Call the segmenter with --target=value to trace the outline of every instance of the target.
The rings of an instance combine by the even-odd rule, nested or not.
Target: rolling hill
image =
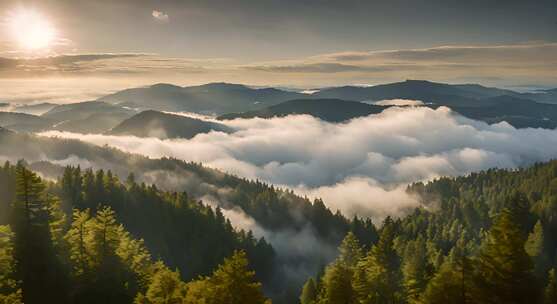
[[[469,106],[452,106],[451,109],[465,116],[473,119],[480,120],[490,123],[496,123],[505,121],[517,128],[525,128],[529,127],[538,128],[548,128],[552,129],[557,127],[557,105],[553,104],[540,103],[525,99],[508,96],[499,96],[485,99],[486,106],[481,107]]]
[[[30,132],[34,132],[43,130],[47,129],[51,126],[53,122],[49,119],[34,115],[22,113],[8,112],[0,112],[0,126],[17,131]]]
[[[257,117],[264,118],[279,117],[298,114],[305,114],[313,116],[329,122],[340,122],[354,118],[380,113],[387,107],[367,104],[359,102],[350,101],[335,99],[301,99],[299,100],[292,100],[275,105],[259,110],[240,113],[235,113],[223,115],[218,117],[219,120],[226,120],[238,118],[252,118]]]
[[[146,110],[124,121],[109,131],[108,134],[117,135],[129,135],[141,137],[157,137],[162,139],[171,138],[191,138],[200,133],[207,133],[211,131],[231,132],[229,128],[223,125],[183,116],[159,112],[151,110]]]
[[[426,103],[434,103],[438,105],[452,106],[455,105],[465,105],[470,106],[475,105],[482,106],[480,99],[504,95],[513,96],[519,96],[520,94],[513,91],[486,87],[474,84],[469,84],[455,85],[419,80],[406,80],[408,81],[365,87],[349,86],[328,88],[319,91],[312,95],[312,98],[335,98],[347,100],[362,101],[376,101],[390,99],[413,99],[420,100]]]
[[[53,103],[49,103],[45,102],[46,103],[33,104],[16,106],[12,111],[17,112],[35,115],[41,115],[49,111],[58,105]]]
[[[51,129],[82,133],[102,133],[109,130],[124,120],[137,113],[136,111],[98,101],[85,102],[59,105],[40,116],[50,120],[54,123]]]
[[[272,88],[262,88],[254,89],[243,85],[223,83],[212,83],[204,85],[187,87],[183,87],[167,84],[158,84],[147,87],[127,89],[101,98],[98,101],[102,101],[134,108],[151,109],[162,111],[184,111],[209,114],[221,114],[233,112],[242,112],[257,109],[284,101],[302,97],[304,94],[280,90]]]

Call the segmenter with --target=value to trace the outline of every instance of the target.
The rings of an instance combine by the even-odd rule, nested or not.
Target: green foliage
[[[314,279],[313,278],[309,278],[304,285],[302,289],[302,292],[300,298],[300,303],[303,304],[314,304],[317,299],[318,295],[318,287]]]
[[[14,251],[13,240],[14,236],[9,226],[0,226],[0,304],[18,304],[22,303],[22,297],[21,290],[18,283],[15,278],[15,268]]]
[[[410,214],[398,220],[387,219],[379,231],[379,240],[373,242],[366,255],[352,269],[339,267],[338,260],[327,266],[328,272],[320,278],[323,283],[319,295],[335,293],[340,296],[345,303],[554,303],[556,298],[555,271],[547,272],[553,266],[548,257],[554,257],[557,250],[557,242],[551,237],[557,233],[557,160],[518,170],[490,170],[456,178],[442,178],[427,184],[419,183],[409,186],[408,191],[418,195],[426,208],[419,208]],[[351,286],[343,286],[338,278],[348,277],[351,272]],[[333,278],[338,282],[330,285],[324,284]]]
[[[209,304],[257,304],[270,303],[270,300],[266,299],[261,291],[261,284],[255,281],[254,272],[248,270],[248,262],[245,252],[236,251],[231,258],[225,260],[212,275],[187,284],[186,287],[186,296],[183,303],[186,304],[202,303]]]
[[[424,239],[421,237],[414,241],[410,241],[406,246],[404,262],[402,266],[402,271],[404,279],[403,283],[406,297],[408,303],[421,303],[420,297],[426,286],[430,278],[433,271],[433,266],[429,263]]]
[[[537,284],[533,273],[532,261],[524,249],[524,234],[517,223],[521,215],[513,213],[510,209],[504,209],[498,217],[490,231],[475,263],[474,284],[474,297],[478,303],[535,303],[538,296]]]
[[[351,283],[355,266],[362,259],[362,250],[358,241],[353,233],[349,232],[342,242],[339,248],[339,257],[330,265],[326,269],[322,281],[322,289],[318,299],[317,303],[353,303],[355,299],[355,293]]]
[[[134,304],[178,304],[183,303],[185,295],[185,288],[184,283],[181,281],[179,272],[172,271],[165,267],[161,267],[153,276],[145,295],[141,294],[137,294]]]
[[[123,185],[110,171],[95,171],[68,167],[59,184],[61,197],[77,197],[78,203],[68,202],[75,208],[82,211],[88,209],[94,212],[107,206],[113,210],[115,218],[134,236],[141,236],[145,245],[153,255],[161,258],[170,267],[179,269],[182,277],[188,280],[200,275],[206,275],[235,250],[245,250],[258,273],[258,279],[263,280],[270,279],[273,268],[274,250],[264,239],[256,239],[249,233],[234,230],[219,210],[215,211],[200,202],[192,200],[187,193],[167,192],[159,190],[156,186],[148,186],[136,183],[132,174]],[[79,185],[81,181],[81,195],[74,194],[74,185]]]
[[[443,263],[438,271],[435,275],[429,282],[422,297],[422,302],[428,304],[443,304],[447,303],[458,304],[473,303],[470,298],[470,276],[471,269],[469,260],[464,257],[452,261],[450,260]]]
[[[542,279],[546,274],[549,263],[548,259],[545,252],[545,238],[542,222],[538,220],[532,231],[528,236],[527,240],[525,244],[525,249],[528,255],[532,258],[534,265],[534,272],[539,279]]]
[[[15,169],[16,177],[16,187],[12,226],[15,234],[14,243],[14,252],[16,268],[16,279],[21,282],[23,301],[28,304],[39,303],[64,303],[68,302],[67,291],[67,274],[55,246],[60,239],[51,233],[58,231],[61,219],[56,217],[55,205],[45,192],[45,186],[37,175],[24,167],[23,163],[19,162]]]
[[[388,217],[382,227],[379,240],[371,249],[363,260],[357,265],[358,273],[363,273],[363,283],[361,278],[357,291],[357,298],[360,303],[398,303],[402,301],[402,276],[400,268],[401,260],[399,255],[394,248],[394,242],[396,234],[396,224]]]
[[[135,213],[128,214],[123,204],[138,203],[132,199],[144,198],[144,210],[152,219],[163,212],[176,228],[183,219],[191,220],[184,223],[191,231],[178,231],[174,235],[197,230],[199,241],[208,236],[200,233],[224,233],[220,236],[230,241],[220,246],[243,246],[269,254],[268,247],[264,240],[255,240],[251,234],[234,230],[219,210],[214,211],[198,202],[188,201],[187,194],[165,193],[153,187],[140,186],[130,181],[124,186],[109,172],[87,170],[82,179],[78,169],[68,169],[62,182],[71,186],[46,185],[36,174],[25,168],[22,162],[15,167],[0,168],[0,177],[7,171],[14,172],[15,183],[14,201],[9,210],[11,226],[0,226],[0,303],[133,303],[184,303],[187,290],[179,271],[172,271],[161,261],[155,262],[143,240],[134,237],[118,219],[134,220]],[[254,272],[247,269],[247,253],[238,252],[207,279],[215,300],[224,299],[233,303],[267,303],[261,292],[261,284],[256,281]],[[70,196],[75,187],[74,178],[82,181],[82,195]],[[63,205],[68,203],[75,208],[71,217],[66,216]],[[97,200],[114,200],[117,202],[91,205]],[[222,255],[227,253],[217,248],[210,248]],[[63,199],[53,195],[59,190]]]
[[[544,294],[544,304],[550,304],[554,303],[557,298],[557,281],[555,268],[549,271],[548,280],[547,286],[545,287]]]

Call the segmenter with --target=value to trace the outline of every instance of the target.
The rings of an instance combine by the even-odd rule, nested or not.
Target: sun
[[[7,22],[11,34],[20,47],[26,50],[40,50],[49,48],[54,42],[56,38],[56,31],[49,21],[42,15],[35,10],[25,9],[20,9],[9,15]]]

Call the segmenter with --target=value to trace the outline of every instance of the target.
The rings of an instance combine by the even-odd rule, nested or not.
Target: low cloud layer
[[[385,111],[381,114],[355,119],[343,124],[331,124],[306,115],[269,119],[239,119],[225,123],[237,132],[229,134],[215,132],[199,135],[190,140],[145,138],[81,134],[57,132],[46,132],[41,135],[73,138],[100,145],[108,145],[127,151],[155,157],[169,156],[202,163],[248,178],[256,178],[278,185],[286,186],[313,197],[323,197],[328,205],[334,209],[339,209],[347,215],[359,214],[369,216],[377,220],[388,214],[396,215],[417,205],[417,201],[405,194],[404,187],[409,183],[445,175],[459,175],[493,167],[512,168],[550,159],[557,156],[557,130],[537,129],[516,129],[505,123],[490,125],[462,117],[443,107],[435,110],[423,107],[393,108]]]

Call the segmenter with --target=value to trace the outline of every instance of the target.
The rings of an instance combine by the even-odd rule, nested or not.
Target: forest
[[[57,181],[43,180],[21,161],[14,165],[7,162],[0,170],[0,249],[1,303],[269,303],[276,277],[272,269],[278,266],[273,247],[262,238],[256,240],[251,231],[234,229],[219,207],[213,208],[182,193],[159,190],[156,186],[136,183],[133,173],[123,182],[108,171],[68,167]],[[557,296],[556,266],[557,198],[557,160],[518,170],[493,169],[455,178],[441,178],[428,183],[414,183],[406,191],[419,195],[424,206],[401,218],[387,217],[377,228],[368,220],[339,218],[347,223],[347,232],[338,249],[338,257],[305,283],[299,297],[301,303],[553,303]],[[312,205],[323,204],[317,199]]]
[[[548,304],[557,302],[556,260],[557,204],[557,160],[523,169],[515,170],[493,169],[456,178],[441,178],[429,183],[416,183],[408,187],[408,191],[419,194],[428,208],[420,208],[404,218],[394,219],[387,216],[379,230],[379,239],[371,247],[361,243],[352,233],[348,233],[339,247],[339,256],[320,274],[307,280],[300,298],[301,304],[318,303],[540,303]]]

